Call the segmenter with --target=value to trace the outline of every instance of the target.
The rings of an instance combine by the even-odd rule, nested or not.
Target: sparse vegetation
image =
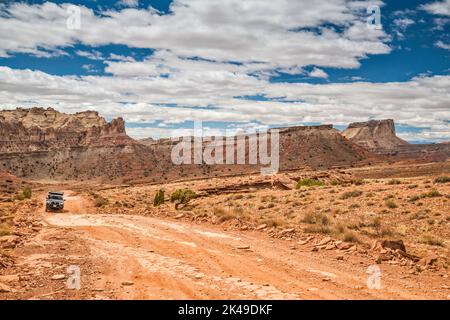
[[[361,196],[364,193],[361,191],[349,191],[344,193],[343,193],[340,198],[340,199],[345,200],[347,199]]]
[[[315,224],[324,226],[330,224],[330,219],[325,215],[321,213],[316,213],[307,213],[302,220],[302,222],[310,224]]]
[[[27,199],[31,199],[32,195],[32,191],[30,187],[26,186],[28,187],[24,187],[20,193],[16,195],[16,199],[20,201]]]
[[[437,178],[434,181],[434,183],[444,184],[445,183],[449,183],[450,181],[450,177],[448,176],[441,176]]]
[[[441,193],[436,190],[434,189],[426,193],[421,194],[421,195],[410,196],[409,199],[410,202],[414,202],[418,200],[426,198],[430,198],[441,197],[442,195]]]
[[[213,214],[218,218],[217,222],[220,223],[236,218],[236,215],[231,212],[228,210],[222,209],[224,208],[215,207],[213,210]]]
[[[154,199],[153,204],[155,207],[158,206],[163,205],[165,201],[165,191],[162,189],[159,189],[155,195]]]
[[[344,232],[343,236],[343,240],[347,242],[359,242],[359,240],[357,236],[352,232],[348,231]]]
[[[94,202],[95,207],[102,207],[106,206],[109,202],[106,198],[96,193],[92,192],[91,193],[92,198],[93,196]]]
[[[364,179],[354,179],[356,180],[352,180],[352,184],[353,184],[358,186],[363,185],[366,183]]]
[[[12,229],[9,227],[5,225],[0,225],[0,237],[2,236],[11,235],[12,233]]]
[[[388,209],[393,209],[398,208],[398,206],[395,202],[391,200],[387,200],[385,203],[386,207],[390,208]]]
[[[390,185],[400,185],[401,183],[401,181],[397,179],[392,179],[390,180],[385,184]]]
[[[185,206],[192,200],[196,198],[197,196],[195,192],[190,189],[178,189],[173,193],[171,194],[170,201],[175,204],[175,208],[177,211],[180,206],[180,205]]]
[[[431,235],[425,235],[420,239],[420,243],[426,244],[432,246],[436,246],[443,247],[444,245],[444,241],[439,238],[435,237]]]
[[[306,179],[302,179],[297,182],[296,188],[299,189],[303,187],[323,186],[325,185],[324,183],[317,179],[305,178]]]

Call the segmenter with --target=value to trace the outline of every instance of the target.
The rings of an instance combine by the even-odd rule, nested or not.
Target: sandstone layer
[[[258,164],[250,164],[248,143],[245,150],[245,164],[238,164],[236,160],[233,165],[215,164],[216,165],[195,164],[175,165],[170,157],[175,142],[168,139],[136,141],[126,134],[124,119],[118,118],[109,123],[96,112],[89,111],[72,114],[61,113],[51,108],[19,109],[0,112],[0,170],[5,170],[17,176],[38,180],[82,180],[99,179],[104,181],[119,182],[139,181],[159,183],[179,179],[205,178],[259,172],[261,159],[258,159]],[[348,167],[377,160],[370,152],[348,140],[330,125],[309,127],[304,126],[279,129],[279,140],[280,152],[279,167],[281,171],[309,168],[323,169],[335,167]],[[202,153],[209,143],[203,142]],[[224,158],[226,158],[226,146],[224,146]],[[232,157],[236,159],[235,149]],[[271,151],[269,138],[269,156]]]
[[[426,144],[411,144],[396,136],[394,121],[388,118],[387,120],[373,120],[366,122],[353,123],[341,134],[345,137],[356,144],[372,152],[381,156],[385,156],[395,161],[402,160],[412,160],[422,162],[434,162],[445,161],[450,158],[450,143]]]

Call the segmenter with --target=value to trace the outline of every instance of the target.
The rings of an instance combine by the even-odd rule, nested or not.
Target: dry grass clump
[[[106,198],[94,192],[90,192],[91,197],[94,199],[94,203],[95,207],[103,207],[110,203],[109,202]]]
[[[219,207],[215,207],[213,210],[213,214],[218,218],[217,222],[220,223],[222,223],[229,220],[235,219],[237,216],[235,213],[229,210],[225,210],[225,209]]]
[[[22,192],[16,195],[16,199],[20,201],[27,199],[30,199],[32,196],[32,192],[31,188],[27,186],[23,188]]]
[[[13,230],[9,226],[2,224],[0,224],[0,237],[3,236],[5,236],[13,234]]]
[[[426,198],[430,198],[441,197],[442,195],[440,192],[435,189],[432,190],[426,193],[420,194],[422,195],[417,195],[409,197],[409,201],[411,202],[414,202],[418,200]]]
[[[232,209],[228,209],[228,210],[221,207],[215,207],[213,210],[213,215],[217,217],[217,222],[220,223],[231,220],[236,219],[240,220],[247,221],[251,219],[251,215],[250,215],[245,211],[243,207],[239,206],[237,206]]]
[[[310,212],[311,213],[307,213],[302,220],[302,222],[309,224],[320,225],[325,226],[330,224],[330,219],[325,215],[321,213],[316,212],[312,213]]]
[[[347,199],[361,196],[363,193],[364,192],[357,190],[353,190],[355,191],[350,191],[346,192],[341,195],[340,199],[345,200]]]
[[[280,218],[276,218],[272,217],[271,218],[267,218],[262,221],[263,224],[265,224],[269,227],[280,227],[286,225],[286,221]]]
[[[386,207],[390,208],[388,209],[393,209],[398,208],[398,206],[395,202],[391,200],[387,200],[385,203]]]
[[[306,233],[317,233],[331,235],[335,236],[345,241],[350,242],[359,242],[359,240],[356,235],[356,234],[350,231],[343,225],[338,223],[338,224],[333,223],[329,217],[321,213],[307,213],[301,221],[310,225],[303,229]]]
[[[435,237],[431,235],[424,235],[420,240],[419,242],[425,244],[432,246],[435,246],[444,247],[444,242],[442,239]]]
[[[448,176],[441,176],[437,178],[434,181],[434,183],[441,183],[439,184],[449,183],[450,181],[450,177]]]
[[[0,236],[4,236],[13,234],[13,223],[12,221],[14,217],[13,215],[9,215],[9,212],[4,210],[0,209]]]

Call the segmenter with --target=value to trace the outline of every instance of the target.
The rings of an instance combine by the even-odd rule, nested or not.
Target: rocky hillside
[[[249,165],[248,144],[246,148],[246,164],[224,165],[187,164],[179,166],[172,163],[171,154],[174,142],[168,139],[136,141],[126,134],[124,121],[120,118],[113,120],[109,123],[95,112],[89,111],[72,114],[61,113],[51,108],[33,108],[8,111],[0,111],[0,170],[8,171],[16,176],[37,180],[85,180],[98,179],[109,182],[124,182],[137,181],[157,183],[182,179],[203,178],[259,172],[260,165]],[[315,168],[348,167],[376,160],[370,152],[348,140],[330,125],[311,127],[294,127],[280,129],[280,171],[307,168]],[[226,151],[224,146],[224,158]]]
[[[51,108],[34,108],[30,109],[18,109],[11,111],[0,111],[0,153],[24,152],[57,150],[62,148],[88,146],[121,145],[134,144],[134,141],[126,135],[125,130],[124,122],[122,118],[114,119],[111,123],[107,123],[105,119],[99,116],[97,112],[90,111],[77,113],[72,115],[61,113]]]
[[[351,123],[347,129],[342,133],[344,137],[361,146],[369,150],[386,149],[394,149],[399,146],[408,145],[408,142],[405,141],[396,136],[396,132],[394,122],[391,118],[386,120],[372,120],[367,122]]]
[[[0,112],[0,170],[5,170],[17,176],[35,179],[64,180],[83,180],[101,177],[112,180],[117,179],[133,172],[133,170],[142,171],[142,167],[151,167],[153,163],[150,152],[143,146],[126,135],[124,121],[120,118],[113,120],[109,123],[96,112],[90,111],[73,114],[63,114],[51,108],[44,108],[20,109]]]

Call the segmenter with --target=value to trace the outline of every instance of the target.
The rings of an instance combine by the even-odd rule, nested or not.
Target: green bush
[[[165,194],[165,191],[163,189],[159,189],[154,198],[153,204],[155,207],[160,205],[164,204],[165,200],[164,198]]]
[[[179,189],[175,191],[175,192],[171,194],[170,201],[175,204],[175,209],[178,209],[179,206],[188,204],[191,200],[196,198],[197,196],[195,192],[189,189]]]
[[[25,187],[22,192],[24,197],[24,198],[29,199],[32,197],[32,191],[30,187]]]
[[[299,189],[302,187],[322,186],[324,186],[324,183],[316,179],[304,178],[306,179],[302,179],[297,182],[296,188]]]

